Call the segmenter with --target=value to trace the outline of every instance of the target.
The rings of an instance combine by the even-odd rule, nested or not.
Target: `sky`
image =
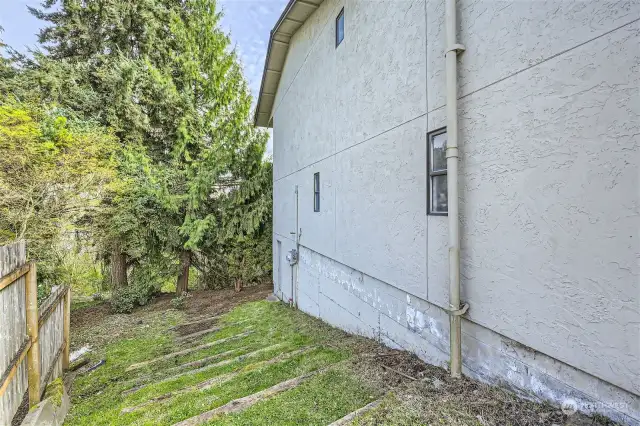
[[[218,4],[223,10],[224,15],[221,22],[221,26],[225,32],[229,33],[233,44],[243,65],[245,76],[248,82],[255,101],[259,92],[263,69],[268,43],[270,31],[276,22],[288,0],[219,0]],[[37,34],[43,23],[28,13],[27,6],[39,7],[40,0],[0,0],[0,25],[5,29],[1,37],[5,43],[21,52],[26,53],[29,48],[37,46]],[[272,141],[269,140],[268,153],[272,153]]]

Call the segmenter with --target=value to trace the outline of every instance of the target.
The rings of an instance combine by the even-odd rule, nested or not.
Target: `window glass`
[[[431,156],[432,162],[431,167],[432,167],[431,171],[441,171],[447,169],[446,158],[446,151],[447,133],[440,133],[432,137],[432,151]]]
[[[344,37],[344,9],[342,9],[336,19],[336,46],[337,46],[343,41]]]
[[[447,180],[447,174],[441,175],[433,176],[431,181],[432,183],[431,202],[432,200],[432,212],[441,213],[446,213],[448,210],[448,203]]]
[[[318,172],[314,174],[314,212],[319,212],[320,210],[320,183],[319,172]]]
[[[428,146],[428,184],[429,186],[427,195],[428,201],[428,214],[446,215],[448,212],[447,171],[446,151],[447,143],[447,136],[446,129],[440,129],[429,133],[427,136]]]

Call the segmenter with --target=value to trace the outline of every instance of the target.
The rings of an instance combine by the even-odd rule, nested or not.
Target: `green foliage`
[[[0,103],[0,218],[0,245],[24,238],[27,242],[29,259],[39,262],[38,276],[42,294],[46,294],[49,287],[67,283],[61,280],[68,276],[65,261],[76,240],[80,238],[86,226],[99,209],[102,195],[101,187],[111,179],[114,171],[111,155],[115,147],[113,136],[93,123],[80,120],[60,109],[10,102]]]
[[[185,305],[185,301],[187,296],[183,294],[184,295],[176,297],[171,300],[171,306],[175,309],[183,309]]]
[[[147,304],[151,298],[154,288],[153,286],[149,286],[148,282],[137,282],[126,287],[120,288],[113,292],[110,303],[112,310],[116,313],[131,313],[135,307]]]
[[[43,261],[43,275],[48,286],[62,280],[85,280],[85,285],[72,284],[83,292],[109,281],[113,286],[114,305],[125,311],[146,301],[194,264],[199,285],[230,286],[236,281],[251,283],[269,275],[271,262],[271,163],[263,161],[268,134],[251,126],[251,98],[240,65],[227,37],[219,27],[220,15],[213,0],[73,0],[67,1],[47,0],[31,12],[49,25],[39,35],[43,50],[29,58],[14,54],[0,63],[0,95],[7,99],[19,99],[18,107],[0,113],[0,125],[6,130],[12,155],[19,156],[17,149],[25,140],[37,140],[21,159],[26,164],[56,164],[62,155],[68,167],[34,171],[48,186],[44,191],[47,208],[29,211],[28,206],[6,208],[0,201],[0,243],[21,237],[29,239],[34,259]],[[103,267],[85,268],[86,253],[94,253],[96,260],[114,266],[108,280],[97,273]],[[48,206],[63,205],[73,198],[75,212],[61,212]],[[76,247],[83,260],[66,257],[69,246]],[[66,235],[79,234],[83,237],[78,241]]]
[[[162,288],[173,275],[174,265],[163,264],[161,259],[143,258],[136,265],[132,270],[130,282],[128,286],[116,289],[112,294],[111,301],[111,306],[113,311],[119,313],[131,313],[135,307],[146,305]]]
[[[85,296],[95,296],[106,290],[105,285],[105,280],[102,269],[96,261],[95,253],[82,251],[84,244],[77,246],[75,249],[69,250],[63,255],[60,267],[56,272],[57,280],[71,286],[72,291],[74,295]]]

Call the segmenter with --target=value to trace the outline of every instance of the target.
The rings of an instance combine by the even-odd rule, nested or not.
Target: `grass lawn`
[[[557,408],[520,400],[510,393],[465,379],[453,382],[444,370],[427,365],[407,353],[390,350],[373,341],[344,333],[283,304],[264,301],[269,289],[251,287],[238,294],[228,291],[196,293],[188,299],[184,311],[170,308],[169,297],[161,298],[130,315],[109,314],[107,305],[81,307],[72,313],[73,348],[91,345],[90,363],[76,372],[71,385],[72,406],[65,425],[172,425],[205,413],[210,413],[197,424],[227,425],[327,425],[374,401],[379,405],[355,419],[352,424],[423,425],[592,424],[598,420],[574,416],[567,418]],[[106,364],[90,372],[86,369],[104,358]],[[274,386],[289,386],[272,392]],[[197,324],[183,325],[198,320]]]

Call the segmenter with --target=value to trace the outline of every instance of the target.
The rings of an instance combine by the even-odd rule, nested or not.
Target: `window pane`
[[[432,164],[432,171],[441,171],[447,169],[446,160],[446,151],[447,133],[443,133],[432,136],[432,150],[431,154]]]
[[[437,176],[432,176],[432,196],[431,200],[432,208],[432,212],[442,213],[446,213],[448,210],[448,203],[447,180],[447,175],[441,175]]]
[[[344,38],[344,11],[341,11],[336,20],[336,45],[340,44],[341,42]]]
[[[319,172],[315,173],[314,174],[314,211],[319,213],[320,209],[320,183]]]

